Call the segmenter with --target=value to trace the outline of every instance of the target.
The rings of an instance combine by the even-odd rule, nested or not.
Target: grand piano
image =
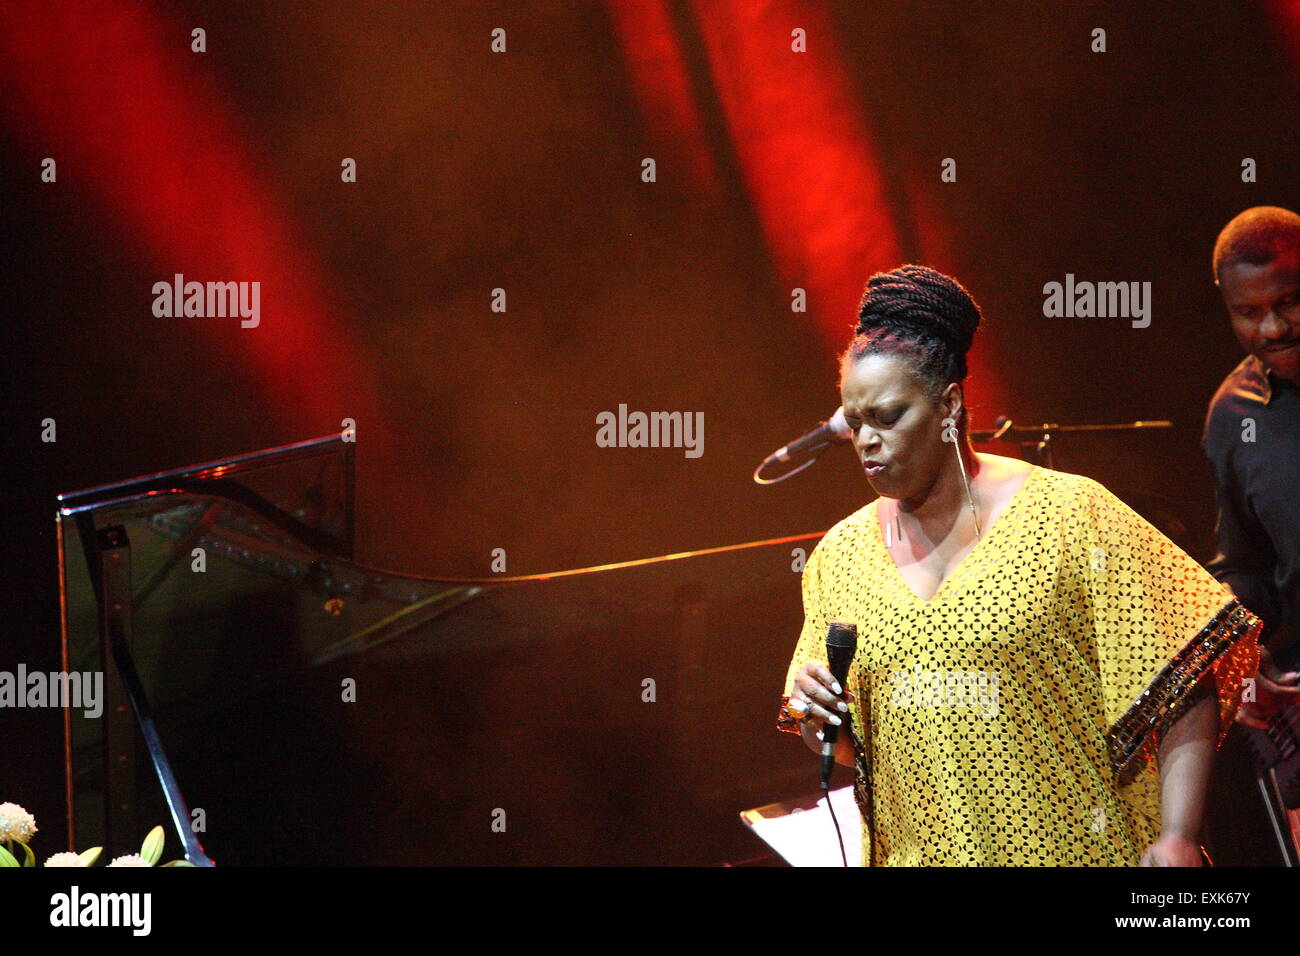
[[[467,580],[427,578],[368,567],[353,560],[354,445],[336,435],[58,496],[63,669],[105,673],[104,713],[65,708],[68,843],[78,849],[103,844],[106,857],[135,851],[150,827],[167,825],[167,858],[225,865],[723,864],[769,859],[762,843],[738,824],[737,811],[815,789],[815,758],[772,726],[785,668],[803,617],[793,549],[812,550],[817,534],[552,574]]]

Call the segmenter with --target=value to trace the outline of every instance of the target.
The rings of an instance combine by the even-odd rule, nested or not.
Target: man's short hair
[[[1259,266],[1266,265],[1286,252],[1300,252],[1300,215],[1284,208],[1272,206],[1259,206],[1245,210],[1229,222],[1218,236],[1213,253],[1213,271],[1216,284],[1221,280],[1223,271],[1227,266],[1242,263]]]

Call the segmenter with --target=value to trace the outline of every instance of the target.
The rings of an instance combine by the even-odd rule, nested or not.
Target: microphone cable
[[[842,833],[835,812],[829,788],[826,792],[827,805],[830,812],[831,819],[835,829],[844,867],[848,868],[847,856]]]

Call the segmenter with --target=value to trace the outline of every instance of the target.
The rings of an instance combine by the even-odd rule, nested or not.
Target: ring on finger
[[[806,721],[810,714],[811,706],[811,702],[801,697],[792,696],[787,704],[786,709],[787,713],[793,718],[802,721]]]

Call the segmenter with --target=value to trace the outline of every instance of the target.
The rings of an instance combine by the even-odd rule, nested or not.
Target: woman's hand
[[[827,721],[837,725],[841,724],[848,711],[846,701],[854,701],[853,695],[845,692],[840,696],[841,689],[824,661],[808,661],[803,664],[793,679],[794,695],[809,702],[809,712],[805,723],[819,734]]]
[[[1148,847],[1141,859],[1140,865],[1144,867],[1195,867],[1203,865],[1202,851],[1197,841],[1185,835],[1176,833],[1167,833],[1162,835]]]

